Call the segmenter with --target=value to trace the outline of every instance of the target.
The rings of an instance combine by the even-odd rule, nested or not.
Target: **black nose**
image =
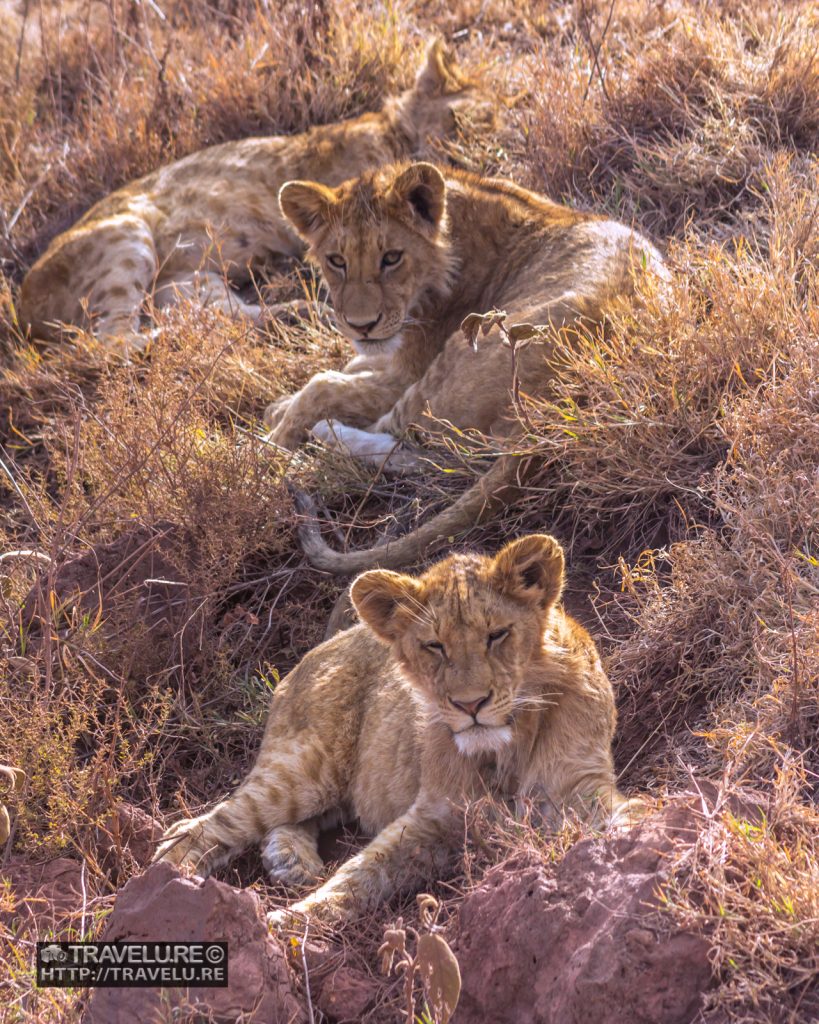
[[[348,325],[356,331],[365,336],[370,332],[381,322],[382,314],[379,314],[376,319],[369,322],[357,322],[347,317],[345,319]]]
[[[491,699],[491,692],[486,695],[473,701],[461,701],[450,698],[451,703],[457,708],[467,714],[475,718],[479,712]]]

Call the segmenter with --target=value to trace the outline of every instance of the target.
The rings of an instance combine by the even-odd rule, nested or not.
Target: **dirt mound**
[[[384,979],[347,962],[344,949],[333,941],[311,940],[304,947],[298,946],[300,966],[307,969],[313,1005],[335,1024],[350,1024],[361,1021],[376,1002],[384,987]]]
[[[127,531],[111,542],[98,545],[41,576],[24,601],[22,616],[33,637],[45,631],[46,623],[53,622],[60,630],[75,628],[84,622],[98,620],[110,638],[126,627],[132,635],[134,622],[141,623],[144,634],[139,661],[143,670],[163,666],[174,648],[183,659],[191,656],[201,621],[201,610],[188,582],[179,572],[180,530],[172,524],[162,523],[153,528],[139,526]]]
[[[218,937],[229,944],[229,984],[228,988],[143,989],[137,1002],[128,989],[95,989],[85,1017],[85,1024],[140,1024],[171,1004],[212,1015],[212,1019],[258,1021],[268,1024],[293,1024],[304,1019],[283,948],[268,932],[258,896],[249,890],[238,890],[211,878],[203,883],[183,878],[170,864],[156,864],[142,875],[133,879],[121,890],[101,939],[107,941],[172,939],[179,941]]]
[[[45,938],[47,934],[60,934],[83,905],[82,863],[74,859],[63,857],[48,862],[34,863],[25,858],[14,858],[0,870],[0,889],[8,885],[8,902],[4,901],[0,910],[0,927],[12,929],[18,939],[26,937],[32,941]]]
[[[505,1024],[686,1024],[696,1017],[703,993],[712,983],[706,938],[675,929],[658,912],[657,888],[664,876],[664,863],[675,844],[693,842],[696,825],[691,806],[676,805],[643,826],[621,836],[584,840],[574,845],[555,869],[533,852],[517,855],[490,871],[481,886],[463,902],[450,937],[461,968],[463,988],[456,1019],[459,1024]]]

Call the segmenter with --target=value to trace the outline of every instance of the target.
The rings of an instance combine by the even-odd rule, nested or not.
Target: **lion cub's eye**
[[[390,250],[383,254],[381,262],[382,267],[389,267],[396,266],[401,260],[403,256],[403,252],[398,250]]]
[[[329,264],[335,268],[341,270],[346,269],[346,260],[339,254],[331,254],[326,257]]]
[[[496,645],[501,643],[509,634],[509,629],[503,629],[497,630],[488,634],[487,643],[487,647],[491,648]]]
[[[444,645],[436,641],[426,643],[422,644],[423,648],[429,651],[443,655],[445,654],[445,650]]]

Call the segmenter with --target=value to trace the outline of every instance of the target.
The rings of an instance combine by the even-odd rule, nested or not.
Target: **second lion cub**
[[[617,790],[610,750],[616,717],[613,693],[590,635],[560,607],[564,568],[563,550],[551,536],[535,534],[507,544],[496,557],[454,554],[417,578],[375,569],[356,578],[350,594],[363,622],[317,647],[277,686],[257,763],[236,792],[200,817],[179,822],[168,831],[155,857],[205,874],[252,844],[261,844],[265,864],[273,879],[296,884],[314,880],[323,871],[316,847],[319,822],[329,814],[359,822],[375,839],[319,888],[273,920],[305,913],[336,920],[384,899],[400,887],[415,887],[436,870],[463,833],[460,818],[467,801],[488,792],[503,799],[530,798],[551,818],[568,807],[601,821],[624,820],[640,806]]]
[[[242,298],[240,290],[281,257],[301,257],[304,245],[281,214],[276,196],[286,178],[305,175],[333,184],[369,168],[407,155],[429,153],[436,140],[457,136],[459,116],[481,124],[492,124],[495,106],[488,93],[466,77],[440,41],[434,42],[412,88],[386,101],[383,110],[289,136],[255,137],[219,144],[193,153],[120,188],[93,206],[74,226],[56,238],[27,274],[21,292],[20,315],[35,337],[60,341],[63,324],[90,329],[109,347],[144,348],[150,335],[139,333],[149,295],[158,309],[189,297],[258,322],[264,317],[260,305]]]

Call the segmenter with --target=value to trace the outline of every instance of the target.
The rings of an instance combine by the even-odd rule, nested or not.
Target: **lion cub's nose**
[[[371,331],[379,324],[382,318],[382,314],[380,312],[376,318],[377,319],[367,322],[357,321],[345,316],[345,318],[348,325],[355,330],[360,331],[363,335],[367,335]]]
[[[491,699],[491,692],[486,695],[473,701],[461,701],[450,698],[451,703],[457,708],[467,714],[475,718],[479,712]]]

